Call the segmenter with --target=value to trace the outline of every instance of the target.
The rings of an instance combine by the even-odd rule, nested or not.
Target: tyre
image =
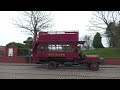
[[[89,67],[91,70],[95,71],[99,70],[99,65],[96,61],[95,63],[91,63]]]
[[[48,68],[51,69],[56,69],[57,65],[57,63],[53,61],[50,61],[48,64]]]

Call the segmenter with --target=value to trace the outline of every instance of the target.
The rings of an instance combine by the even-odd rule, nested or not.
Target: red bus
[[[44,63],[48,64],[48,68],[50,69],[54,69],[58,67],[61,64],[70,66],[84,64],[84,63],[88,65],[88,67],[92,70],[99,70],[100,58],[98,55],[83,55],[80,49],[80,46],[86,42],[84,41],[79,41],[79,32],[75,31],[74,32],[70,32],[64,31],[65,32],[59,31],[55,31],[57,32],[39,32],[38,38],[33,41],[32,59],[33,62],[37,64],[44,64]]]

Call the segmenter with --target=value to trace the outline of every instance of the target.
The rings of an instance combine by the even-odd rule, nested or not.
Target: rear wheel
[[[99,65],[96,61],[95,63],[91,63],[89,67],[91,70],[95,71],[99,70]]]
[[[57,65],[57,63],[53,61],[50,61],[48,64],[48,68],[51,69],[56,69]]]

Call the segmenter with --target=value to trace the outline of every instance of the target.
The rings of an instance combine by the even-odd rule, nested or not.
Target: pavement
[[[38,65],[40,64],[28,63],[0,63],[0,65],[11,65],[15,66],[13,65],[17,66],[15,65],[22,66],[33,66]],[[120,68],[120,65],[100,65],[100,68]]]
[[[0,79],[120,79],[120,65],[100,65],[100,69],[97,71],[93,71],[91,70],[87,67],[81,67],[83,66],[79,67],[64,67],[60,66],[56,69],[52,70],[48,69],[47,65],[41,64],[43,65],[35,64],[18,63],[0,63]]]
[[[100,65],[100,68],[120,68],[120,65]]]

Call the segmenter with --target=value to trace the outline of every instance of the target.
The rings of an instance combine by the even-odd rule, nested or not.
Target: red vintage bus
[[[37,64],[41,64],[45,63],[48,64],[48,68],[51,69],[55,69],[58,65],[62,64],[64,65],[68,65],[70,66],[84,64],[84,63],[88,65],[88,67],[92,70],[99,70],[100,59],[99,56],[95,55],[87,56],[89,55],[82,55],[82,54],[80,50],[80,46],[86,42],[84,41],[79,41],[79,32],[75,31],[74,32],[70,32],[64,31],[66,32],[58,31],[54,32],[39,32],[39,36],[38,37],[33,43],[32,57],[32,61]]]

